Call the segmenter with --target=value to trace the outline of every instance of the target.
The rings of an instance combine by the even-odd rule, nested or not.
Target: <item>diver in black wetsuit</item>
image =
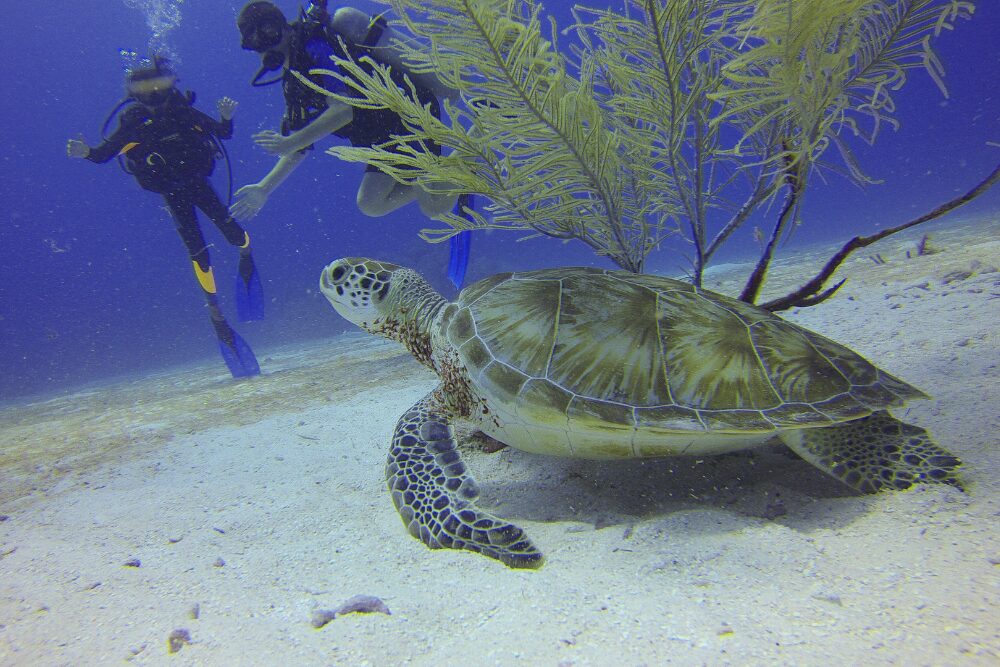
[[[281,132],[263,131],[253,136],[257,145],[281,159],[260,182],[239,188],[231,211],[242,219],[250,219],[263,207],[269,196],[303,160],[316,141],[330,134],[347,139],[354,145],[367,147],[386,141],[393,135],[409,134],[397,113],[382,109],[360,109],[318,93],[299,81],[291,72],[300,72],[321,87],[349,94],[341,81],[307,73],[311,68],[332,68],[331,54],[358,59],[364,55],[390,66],[393,78],[404,90],[403,74],[408,75],[416,88],[418,99],[439,114],[438,99],[452,95],[431,73],[415,73],[408,70],[392,46],[392,32],[382,17],[374,19],[353,7],[340,7],[332,17],[326,13],[326,0],[314,0],[296,22],[289,24],[281,11],[271,2],[256,0],[245,5],[237,19],[244,49],[259,52],[262,57],[262,66],[253,81],[254,87],[282,82],[286,106]],[[367,215],[378,218],[416,199],[425,215],[434,217],[450,210],[457,200],[455,195],[433,193],[416,186],[403,185],[369,164],[357,196],[357,205]],[[260,81],[267,73],[281,69],[281,74],[267,81]],[[347,46],[346,54],[340,43],[341,38]]]
[[[249,236],[230,214],[225,204],[220,200],[209,179],[214,169],[220,140],[231,138],[236,102],[226,96],[216,104],[222,120],[217,121],[193,107],[193,93],[184,94],[175,88],[177,77],[164,58],[155,57],[149,66],[129,71],[126,82],[130,104],[120,113],[118,129],[97,147],[91,148],[80,138],[67,141],[68,156],[104,163],[118,156],[127,172],[133,175],[143,189],[162,195],[191,258],[196,276],[204,294],[223,357],[234,377],[247,377],[259,374],[259,366],[250,348],[227,323],[218,305],[215,281],[207,245],[197,219],[196,209],[200,209],[212,220],[229,243],[239,248],[240,260],[237,281],[237,311],[242,322],[263,318],[263,297],[261,284],[251,253]]]

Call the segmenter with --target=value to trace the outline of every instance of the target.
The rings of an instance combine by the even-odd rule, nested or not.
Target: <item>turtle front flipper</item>
[[[956,473],[961,464],[959,459],[936,444],[926,430],[895,419],[889,413],[882,411],[850,422],[819,428],[804,429],[783,433],[781,437],[785,444],[807,461],[859,491],[869,493],[887,489],[905,489],[916,483],[946,483],[963,489]]]
[[[474,502],[479,496],[478,488],[462,462],[448,419],[431,392],[407,411],[397,423],[386,469],[386,478],[394,503],[410,533],[432,548],[468,549],[498,559],[509,567],[536,568],[542,564],[543,557],[519,527],[478,509]]]

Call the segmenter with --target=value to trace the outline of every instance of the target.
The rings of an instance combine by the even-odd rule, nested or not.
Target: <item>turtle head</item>
[[[391,290],[393,276],[403,268],[393,264],[362,258],[347,257],[334,261],[323,270],[320,280],[321,291],[340,315],[351,322],[367,330],[371,324],[389,314],[384,309]]]
[[[406,343],[405,335],[427,334],[430,321],[445,301],[416,271],[390,263],[365,258],[349,257],[334,261],[323,270],[320,279],[320,290],[341,316],[365,330]]]

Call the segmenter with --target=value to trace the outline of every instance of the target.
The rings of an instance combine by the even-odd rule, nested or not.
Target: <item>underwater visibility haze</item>
[[[863,664],[995,665],[1000,658],[1000,410],[1000,59],[1000,2],[953,0],[619,0],[588,8],[589,0],[328,0],[343,45],[324,32],[322,3],[168,0],[8,1],[0,41],[4,62],[0,254],[0,665],[51,664],[440,665]],[[284,58],[331,68],[258,88],[250,81],[278,73]],[[295,171],[260,203],[258,185],[291,164]],[[203,241],[183,214],[195,202]],[[379,53],[383,68],[358,58]]]
[[[143,191],[112,162],[101,167],[65,158],[64,141],[81,133],[93,146],[98,143],[101,124],[124,93],[122,49],[145,56],[151,44],[167,50],[180,77],[178,88],[197,93],[196,107],[213,114],[215,101],[225,95],[237,99],[233,140],[227,142],[235,187],[258,180],[270,167],[271,158],[252,144],[251,134],[278,126],[283,108],[279,85],[255,90],[248,85],[259,64],[256,54],[241,50],[234,20],[242,2],[81,2],[74,5],[72,22],[59,4],[11,0],[3,42],[8,71],[4,110],[7,156],[3,163],[6,210],[0,245],[4,278],[0,283],[0,327],[4,338],[0,397],[8,400],[55,392],[111,376],[130,375],[214,355],[214,335],[203,314],[197,286],[161,198]],[[781,253],[793,252],[794,245],[839,241],[905,221],[973,187],[996,163],[997,91],[1000,86],[1000,55],[992,37],[1000,17],[996,3],[982,2],[971,21],[960,20],[932,43],[945,69],[946,99],[925,71],[910,70],[906,85],[894,95],[899,131],[884,127],[874,147],[848,139],[864,172],[882,182],[860,189],[835,172],[813,179],[801,213],[804,223]],[[435,285],[447,290],[448,244],[427,245],[416,236],[429,223],[412,204],[379,219],[359,214],[353,198],[364,167],[316,152],[245,228],[251,235],[268,302],[269,318],[246,329],[255,349],[324,337],[347,327],[329,314],[315,287],[315,273],[335,256],[377,256],[421,269]],[[611,266],[580,243],[538,239],[519,243],[520,232],[475,233],[467,283],[500,270],[579,264]],[[230,308],[235,257],[210,221],[201,220],[217,269],[223,311]],[[691,268],[689,248],[668,245],[650,255],[648,270],[680,275]],[[715,261],[752,260],[759,251],[758,243],[746,235],[732,239]],[[572,2],[547,2],[543,11],[568,27]],[[962,211],[962,215],[995,207],[998,194],[992,191]],[[225,162],[219,163],[212,181],[224,199],[228,188]],[[362,11],[382,11],[381,5],[359,2]],[[295,3],[283,3],[289,17],[297,11]]]

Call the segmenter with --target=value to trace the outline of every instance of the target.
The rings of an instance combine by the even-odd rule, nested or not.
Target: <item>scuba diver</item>
[[[162,195],[191,259],[195,275],[202,290],[223,358],[235,379],[259,374],[259,365],[251,349],[227,322],[219,307],[208,247],[198,222],[196,208],[212,220],[229,243],[239,249],[236,301],[238,317],[242,322],[263,319],[263,289],[251,252],[249,236],[230,214],[209,180],[222,147],[220,140],[232,138],[232,119],[237,103],[228,97],[218,100],[219,122],[193,107],[194,93],[180,93],[176,87],[177,77],[166,59],[155,55],[150,65],[127,71],[126,79],[127,98],[109,115],[103,132],[116,114],[119,121],[118,128],[93,149],[81,137],[67,141],[67,155],[103,164],[117,156],[122,167],[133,176],[143,189]]]
[[[260,53],[263,62],[250,84],[256,88],[281,82],[286,106],[280,133],[265,129],[252,137],[257,145],[267,152],[279,157],[278,162],[261,181],[238,188],[231,212],[241,219],[250,219],[258,213],[269,197],[303,161],[315,142],[330,134],[350,141],[352,145],[368,147],[387,141],[394,135],[409,134],[400,117],[390,110],[357,108],[311,89],[291,72],[298,72],[320,87],[349,95],[346,84],[333,78],[309,73],[313,68],[332,68],[331,56],[357,60],[366,56],[391,67],[391,78],[405,90],[404,74],[412,81],[420,104],[428,105],[435,116],[440,114],[439,99],[455,95],[431,73],[409,71],[392,45],[395,35],[382,16],[373,18],[353,7],[341,7],[331,16],[327,10],[327,0],[312,0],[307,10],[300,10],[298,21],[289,24],[281,10],[270,1],[254,0],[243,7],[237,19],[243,49]],[[381,217],[415,200],[425,215],[434,218],[453,209],[458,214],[473,206],[471,196],[436,193],[420,187],[401,184],[373,165],[368,165],[357,194],[357,206],[366,216]],[[452,237],[452,255],[448,274],[458,287],[462,284],[468,259],[469,232],[463,232]],[[440,155],[440,146],[431,146]],[[280,74],[264,78],[280,69]]]

